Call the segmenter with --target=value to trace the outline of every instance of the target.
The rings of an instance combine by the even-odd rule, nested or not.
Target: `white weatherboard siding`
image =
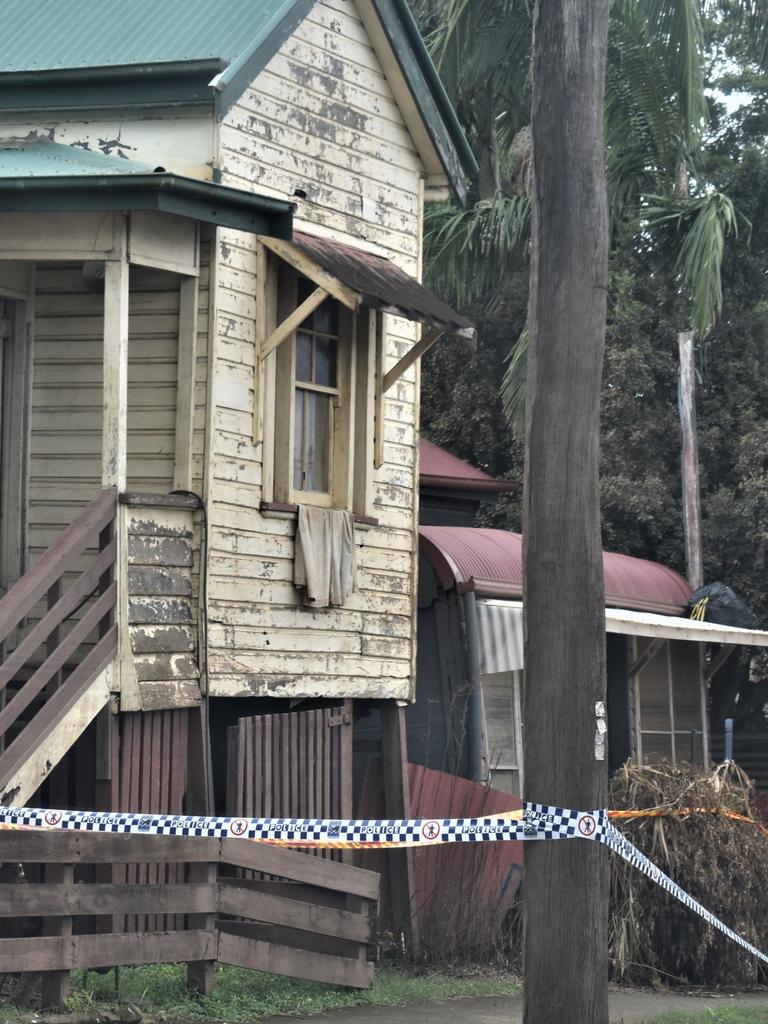
[[[261,287],[254,237],[226,230],[219,237],[213,433],[208,472],[210,535],[210,691],[216,695],[324,696],[408,698],[412,693],[414,636],[417,368],[413,368],[387,393],[382,467],[374,473],[372,514],[379,520],[379,528],[355,530],[359,556],[359,590],[342,609],[312,611],[300,607],[292,581],[294,521],[262,516],[257,509],[266,495],[262,437],[253,431],[257,296]],[[353,3],[348,0],[321,1],[226,116],[220,130],[220,160],[223,183],[298,202],[297,227],[385,254],[410,274],[420,274],[422,166]],[[414,324],[387,317],[386,371],[417,338]]]
[[[29,532],[30,562],[46,549],[101,488],[103,293],[84,289],[80,265],[50,264],[38,268],[37,277],[34,357],[30,427]],[[173,488],[177,378],[179,279],[173,275],[145,269],[131,271],[128,392],[128,490],[166,493]],[[194,474],[200,486],[203,443],[206,354],[204,334],[207,329],[207,266],[201,268],[199,343],[194,446],[195,453]]]

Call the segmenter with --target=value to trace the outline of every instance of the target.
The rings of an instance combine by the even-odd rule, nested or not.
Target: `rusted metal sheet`
[[[513,904],[522,875],[523,851],[521,842],[449,844],[414,850],[414,901],[422,941],[432,945],[437,935],[443,952],[451,955],[460,944],[464,948],[481,948],[490,930],[496,928]],[[409,763],[411,814],[414,818],[486,817],[520,809],[523,805],[517,797],[453,775]],[[380,760],[372,758],[368,763],[357,812],[360,817],[382,817],[383,807]],[[364,851],[357,854],[355,862],[364,867],[382,872],[382,890],[380,904],[380,925],[388,927],[391,901],[383,859],[388,855],[381,851]]]
[[[470,321],[456,312],[411,276],[407,274],[386,258],[369,254],[351,246],[325,238],[295,232],[290,243],[313,262],[358,294],[362,305],[385,311],[440,328],[446,332],[474,336],[474,328]]]

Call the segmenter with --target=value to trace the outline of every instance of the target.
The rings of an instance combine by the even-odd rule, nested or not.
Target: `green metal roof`
[[[294,5],[293,0],[117,0],[0,0],[0,72],[65,69],[217,59],[227,66],[279,24]]]
[[[219,116],[232,105],[314,6],[315,0],[0,0],[0,111],[95,109],[184,104],[214,105]],[[476,172],[476,162],[418,31],[406,0],[371,0],[447,175],[461,198],[465,193],[465,175]]]
[[[56,143],[44,138],[8,139],[0,143],[0,179],[9,178],[48,177],[55,176],[148,174],[157,171],[153,165],[125,158],[113,157],[81,148]]]
[[[12,140],[0,145],[0,211],[15,212],[114,210],[156,210],[245,231],[286,239],[292,236],[293,204],[222,185],[177,175],[138,161],[108,156],[40,139]]]

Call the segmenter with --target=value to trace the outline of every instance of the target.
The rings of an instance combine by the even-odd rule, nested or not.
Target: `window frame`
[[[330,432],[328,454],[329,490],[324,492],[294,487],[295,398],[297,390],[330,393],[332,389],[325,389],[298,381],[296,375],[296,330],[274,352],[274,498],[280,502],[353,509],[355,393],[355,371],[354,314],[331,296],[328,301],[336,302],[338,319],[337,366],[337,388],[331,398]],[[299,273],[282,261],[277,265],[277,323],[281,322],[297,308]]]

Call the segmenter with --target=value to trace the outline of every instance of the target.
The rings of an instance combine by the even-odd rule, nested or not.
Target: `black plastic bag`
[[[759,621],[747,604],[729,587],[720,581],[700,588],[693,593],[686,610],[688,617],[720,624],[748,629],[759,629]]]

